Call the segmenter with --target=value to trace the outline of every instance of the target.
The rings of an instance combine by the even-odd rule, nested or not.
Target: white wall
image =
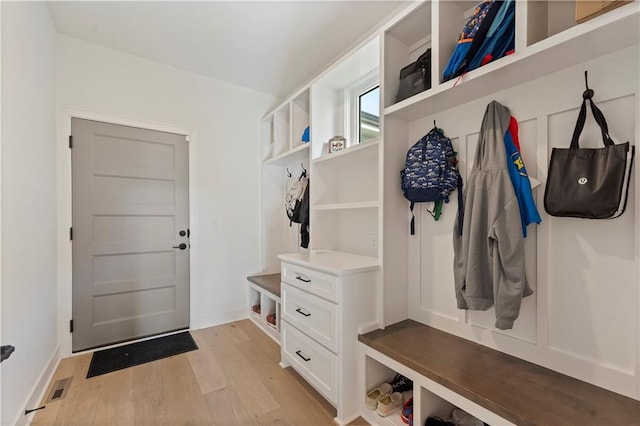
[[[48,378],[48,371],[57,363],[56,244],[57,215],[56,211],[55,113],[54,108],[55,84],[55,30],[45,3],[2,3],[2,247],[2,343],[16,346],[16,352],[2,364],[1,398],[2,412],[1,425],[12,425],[26,421],[23,410],[38,402],[29,399]]]
[[[190,130],[197,138],[190,146],[191,188],[192,246],[192,282],[192,329],[247,317],[247,304],[245,275],[258,271],[259,199],[259,120],[276,101],[272,96],[181,70],[63,35],[57,35],[57,96],[59,128],[66,128],[65,108],[91,111],[145,123],[158,123]],[[64,149],[67,135],[59,133],[58,144],[60,169],[59,176],[60,230],[70,226],[70,183],[68,151]],[[64,233],[60,236],[61,324],[66,324],[71,316],[70,245]],[[70,333],[61,326],[62,350],[66,349]]]

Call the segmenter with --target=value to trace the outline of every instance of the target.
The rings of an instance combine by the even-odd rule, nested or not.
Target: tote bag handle
[[[579,149],[579,137],[585,125],[587,112],[586,107],[586,102],[589,101],[592,113],[601,130],[603,143],[606,146],[611,146],[615,144],[609,135],[607,122],[602,112],[595,104],[592,99],[594,91],[588,87],[587,76],[587,71],[585,71],[585,83],[586,89],[583,93],[583,100],[572,138],[570,146],[571,149]]]

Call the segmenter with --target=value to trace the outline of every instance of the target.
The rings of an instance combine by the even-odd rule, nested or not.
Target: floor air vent
[[[68,377],[63,379],[56,381],[50,394],[46,402],[51,402],[59,400],[64,398],[71,383],[72,377]]]

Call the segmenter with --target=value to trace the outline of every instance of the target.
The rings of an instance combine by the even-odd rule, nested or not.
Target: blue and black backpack
[[[411,235],[415,235],[415,218],[413,214],[414,203],[423,202],[435,202],[433,211],[429,211],[437,222],[441,214],[443,202],[448,202],[450,193],[458,188],[459,216],[459,221],[462,221],[462,180],[457,167],[458,162],[450,139],[446,137],[441,129],[434,127],[407,151],[405,168],[401,172],[401,185],[404,197],[411,202],[410,209],[412,213],[411,228]]]

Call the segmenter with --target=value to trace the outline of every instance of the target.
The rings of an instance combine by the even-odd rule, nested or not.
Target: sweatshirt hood
[[[480,134],[479,145],[475,156],[474,167],[477,171],[501,169],[507,169],[507,164],[504,143],[504,138],[508,128],[511,115],[508,108],[494,100],[487,105],[481,128],[486,130]]]

